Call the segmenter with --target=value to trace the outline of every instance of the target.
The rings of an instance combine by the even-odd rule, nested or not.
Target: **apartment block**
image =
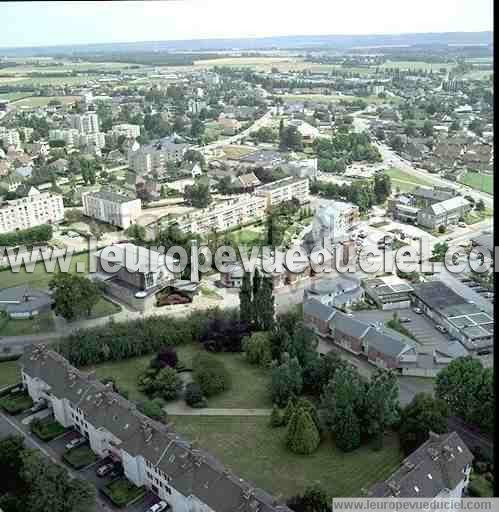
[[[118,137],[120,136],[124,136],[128,138],[136,138],[140,136],[140,126],[135,124],[130,124],[126,123],[124,124],[120,124],[113,126],[112,130],[112,134]]]
[[[126,229],[137,221],[142,212],[140,199],[131,199],[125,196],[111,192],[102,191],[96,192],[87,192],[82,195],[83,206],[85,215],[110,224]]]
[[[262,219],[266,216],[266,198],[248,194],[248,195],[241,196],[234,200],[230,200],[219,203],[202,210],[198,213],[185,216],[177,221],[180,229],[187,232],[204,234],[214,230],[221,232],[242,225]]]
[[[266,199],[268,209],[269,208],[289,200],[298,199],[302,203],[306,203],[309,199],[309,178],[288,177],[262,186],[255,189],[255,194]]]
[[[60,140],[65,142],[67,146],[75,146],[79,145],[80,133],[77,129],[72,128],[70,129],[55,129],[49,130],[49,140],[52,141],[56,140]]]
[[[4,148],[10,145],[14,145],[18,149],[21,145],[21,140],[18,130],[8,129],[4,127],[0,127],[0,138],[3,142]]]
[[[19,199],[7,201],[0,205],[0,232],[1,234],[34,227],[45,224],[55,224],[64,220],[64,208],[62,195],[49,192],[41,192],[32,186],[27,196]]]
[[[154,144],[143,147],[136,151],[129,154],[129,166],[138,175],[143,175],[153,173],[163,174],[167,169],[167,163],[181,161],[189,146],[187,143],[178,143],[170,138],[164,138]]]
[[[34,345],[27,348],[19,362],[24,386],[34,402],[45,401],[57,421],[65,427],[73,427],[86,437],[92,450],[100,457],[111,457],[122,464],[125,477],[136,486],[146,488],[168,503],[174,512],[228,512],[243,511],[266,512],[292,512],[284,505],[280,505],[274,497],[232,473],[210,454],[195,447],[173,430],[170,425],[154,421],[140,413],[133,404],[96,379],[94,375],[81,372],[59,354],[43,345]]]
[[[71,124],[72,128],[76,129],[82,134],[87,134],[99,132],[99,122],[98,115],[93,113],[88,113],[84,114],[76,114],[71,116]]]

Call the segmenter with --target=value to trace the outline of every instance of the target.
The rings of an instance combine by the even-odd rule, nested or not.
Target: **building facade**
[[[19,199],[6,201],[4,204],[0,204],[0,233],[6,233],[29,228],[45,224],[56,224],[62,222],[64,218],[64,208],[62,195],[49,192],[41,192],[32,186],[27,196]]]
[[[141,203],[141,199],[133,199],[111,192],[100,191],[96,192],[87,192],[82,195],[84,214],[89,217],[126,229],[136,222],[142,212]]]
[[[266,198],[267,208],[271,208],[284,202],[294,199],[298,199],[301,204],[305,203],[309,201],[309,178],[288,177],[271,183],[260,186],[255,189],[255,195]]]

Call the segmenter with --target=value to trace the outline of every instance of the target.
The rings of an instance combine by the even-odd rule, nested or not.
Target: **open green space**
[[[0,283],[3,288],[25,285],[42,289],[46,289],[54,274],[53,272],[48,272],[44,262],[41,261],[32,266],[28,265],[32,271],[28,272],[25,266],[19,267],[17,273],[10,269],[0,270]],[[69,266],[69,271],[75,273],[77,262],[83,262],[88,271],[89,263],[88,253],[82,253],[72,256]],[[60,268],[58,263],[55,267],[56,269]],[[69,254],[65,257],[69,259]]]
[[[242,245],[250,248],[254,246],[261,246],[265,245],[264,235],[262,226],[258,227],[249,227],[240,229],[230,232],[228,236],[235,245]]]
[[[386,175],[390,176],[392,183],[393,190],[398,188],[402,191],[409,191],[419,186],[423,186],[432,187],[431,183],[423,178],[416,176],[402,170],[394,168],[390,168],[385,171]]]
[[[343,101],[352,102],[356,100],[362,100],[368,103],[384,103],[391,100],[395,100],[396,98],[383,99],[373,95],[360,97],[362,96],[343,95],[335,94],[328,95],[324,94],[286,94],[281,97],[286,101],[298,101],[303,102],[307,101],[321,103],[327,103]]]
[[[3,315],[0,316],[0,336],[15,336],[28,335],[54,331],[54,321],[52,312],[49,311],[42,313],[35,317],[30,319],[10,319]]]
[[[493,174],[488,174],[473,172],[467,172],[459,181],[463,184],[484,192],[491,194],[493,194],[494,185],[493,182]]]
[[[98,301],[93,308],[91,313],[89,317],[85,317],[84,319],[93,319],[111,315],[113,315],[120,312],[122,308],[117,304],[111,301],[104,297],[101,297]]]
[[[494,490],[493,483],[486,479],[484,475],[479,474],[472,472],[470,478],[469,491],[469,495],[479,497],[494,497]]]
[[[1,93],[0,96],[0,101],[5,100],[11,101],[12,102],[16,100],[19,100],[30,96],[30,94],[25,92],[13,92],[9,93]]]
[[[379,67],[382,68],[397,68],[403,70],[421,70],[428,71],[433,70],[434,72],[444,68],[447,70],[454,68],[457,65],[454,63],[445,62],[439,63],[419,61],[390,61],[388,60]]]
[[[111,482],[102,488],[101,490],[112,502],[116,506],[121,508],[141,498],[146,492],[144,487],[137,487],[124,477],[121,477]]]
[[[0,363],[0,388],[11,385],[15,384],[21,380],[20,372],[19,367],[16,361],[5,361]]]
[[[75,469],[81,469],[86,467],[95,462],[98,458],[88,445],[83,445],[72,449],[66,452],[63,456],[63,460]]]
[[[19,108],[20,107],[44,107],[48,105],[52,100],[58,100],[64,105],[70,104],[75,102],[79,98],[76,96],[34,96],[31,97],[20,99],[12,102],[12,104]]]
[[[176,416],[170,418],[178,431],[215,455],[229,468],[241,477],[246,479],[276,495],[280,494],[286,498],[304,491],[307,486],[317,483],[333,496],[361,496],[361,490],[388,476],[398,465],[402,459],[397,436],[393,434],[386,435],[383,450],[377,451],[367,444],[351,453],[343,453],[336,449],[331,439],[327,437],[316,452],[309,456],[295,455],[285,447],[285,428],[273,429],[268,426],[268,418],[260,417],[193,416]]]
[[[22,412],[33,406],[33,402],[27,393],[23,392],[17,392],[19,393],[4,395],[0,400],[0,407],[9,413],[14,415]]]

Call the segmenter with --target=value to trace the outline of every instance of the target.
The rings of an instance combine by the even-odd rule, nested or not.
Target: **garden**
[[[20,392],[10,393],[0,398],[0,407],[10,414],[13,415],[19,414],[23,412],[33,406],[33,401],[26,392],[22,391]]]
[[[115,480],[114,480],[102,488],[101,491],[105,496],[109,498],[114,505],[120,508],[127,506],[142,498],[146,492],[144,487],[138,487],[131,483],[125,477],[121,477]]]
[[[52,418],[51,417],[43,419],[34,419],[30,424],[30,429],[33,434],[41,440],[45,442],[50,441],[63,434],[68,430]]]
[[[98,458],[87,444],[85,444],[67,451],[63,456],[63,460],[73,468],[77,470],[82,469],[92,464],[98,460]]]

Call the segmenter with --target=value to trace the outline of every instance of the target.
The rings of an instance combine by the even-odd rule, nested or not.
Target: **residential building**
[[[335,201],[327,201],[320,204],[316,210],[312,225],[312,235],[315,242],[322,242],[327,239],[332,242],[336,242],[345,239],[348,233],[359,221],[360,215],[358,206],[351,203]]]
[[[292,176],[303,178],[316,179],[318,175],[318,158],[308,158],[310,159],[297,160],[291,161],[282,165],[281,166],[282,170]]]
[[[170,138],[164,138],[155,143],[143,147],[129,154],[129,163],[130,167],[137,175],[152,174],[150,173],[162,174],[166,172],[168,162],[177,162],[182,160],[185,153],[190,145],[183,143],[178,143]]]
[[[101,191],[96,192],[87,192],[82,195],[84,214],[92,218],[126,229],[131,225],[136,223],[142,212],[140,199],[133,199],[113,192]]]
[[[334,277],[329,277],[314,281],[304,292],[304,298],[314,298],[327,306],[342,307],[348,307],[364,299],[364,289],[362,288],[360,279],[347,273]]]
[[[2,140],[4,148],[10,145],[14,145],[17,150],[21,147],[21,142],[20,135],[18,131],[13,129],[9,129],[2,126],[0,126],[0,140]]]
[[[301,120],[297,120],[292,120],[287,123],[288,127],[289,126],[295,127],[302,137],[303,143],[307,144],[313,142],[316,138],[320,136],[320,133],[318,129],[306,122]]]
[[[93,146],[98,152],[106,145],[105,137],[104,133],[98,132],[94,132],[96,133],[92,133],[80,135],[79,140],[79,144],[82,146]]]
[[[260,186],[255,189],[255,195],[266,198],[267,208],[270,208],[295,198],[302,204],[309,201],[309,182],[308,178],[303,178],[290,177]]]
[[[210,232],[214,230],[222,232],[235,227],[259,220],[263,219],[266,214],[266,201],[264,197],[254,195],[246,194],[233,199],[229,199],[221,203],[216,203],[198,212],[192,214],[188,214],[174,221],[182,231],[202,234]]]
[[[412,197],[414,206],[421,208],[426,208],[434,204],[442,202],[457,196],[457,191],[453,187],[437,186],[431,187],[417,186],[410,193]]]
[[[140,136],[140,126],[135,124],[123,123],[125,124],[120,124],[112,126],[112,134],[116,136],[116,137],[123,136],[127,138],[136,138]]]
[[[80,132],[74,128],[69,129],[53,129],[49,130],[49,140],[52,141],[56,140],[60,140],[65,142],[67,146],[75,146],[79,145],[80,136]]]
[[[417,215],[417,220],[418,224],[430,229],[435,229],[442,225],[447,226],[453,224],[457,224],[462,217],[470,210],[471,206],[469,202],[461,196],[458,196],[432,205],[419,211]]]
[[[223,117],[218,120],[218,124],[222,130],[224,135],[233,135],[237,133],[241,129],[242,125],[237,119],[225,117]]]
[[[72,128],[77,129],[80,134],[89,134],[99,132],[99,122],[98,115],[94,113],[87,113],[85,114],[73,114],[70,118]]]
[[[29,228],[45,224],[55,224],[63,221],[64,217],[64,208],[62,195],[49,192],[41,192],[32,186],[26,197],[7,201],[0,205],[0,233],[6,233]]]
[[[87,374],[70,365],[62,356],[42,345],[33,345],[26,349],[19,362],[23,383],[34,402],[45,401],[59,423],[66,427],[74,428],[87,438],[91,449],[100,457],[109,456],[122,463],[125,477],[137,487],[145,487],[170,505],[175,512],[229,512],[248,510],[262,512],[292,512],[286,506],[276,505],[276,499],[233,474],[210,454],[194,447],[168,425],[150,419],[139,412],[136,406],[97,380],[94,374]]]
[[[430,432],[428,440],[408,456],[402,463],[399,468],[384,481],[379,482],[369,489],[368,496],[378,498],[433,498],[441,500],[448,498],[461,498],[468,485],[472,467],[473,455],[456,432],[437,434]]]
[[[250,191],[254,190],[257,186],[261,185],[261,182],[253,172],[238,176],[237,180],[240,187],[246,191]]]
[[[494,318],[465,299],[441,281],[431,281],[415,285],[412,294],[412,303],[419,308],[432,320],[446,329],[452,337],[458,339],[465,348],[475,356],[493,352],[494,334]]]

